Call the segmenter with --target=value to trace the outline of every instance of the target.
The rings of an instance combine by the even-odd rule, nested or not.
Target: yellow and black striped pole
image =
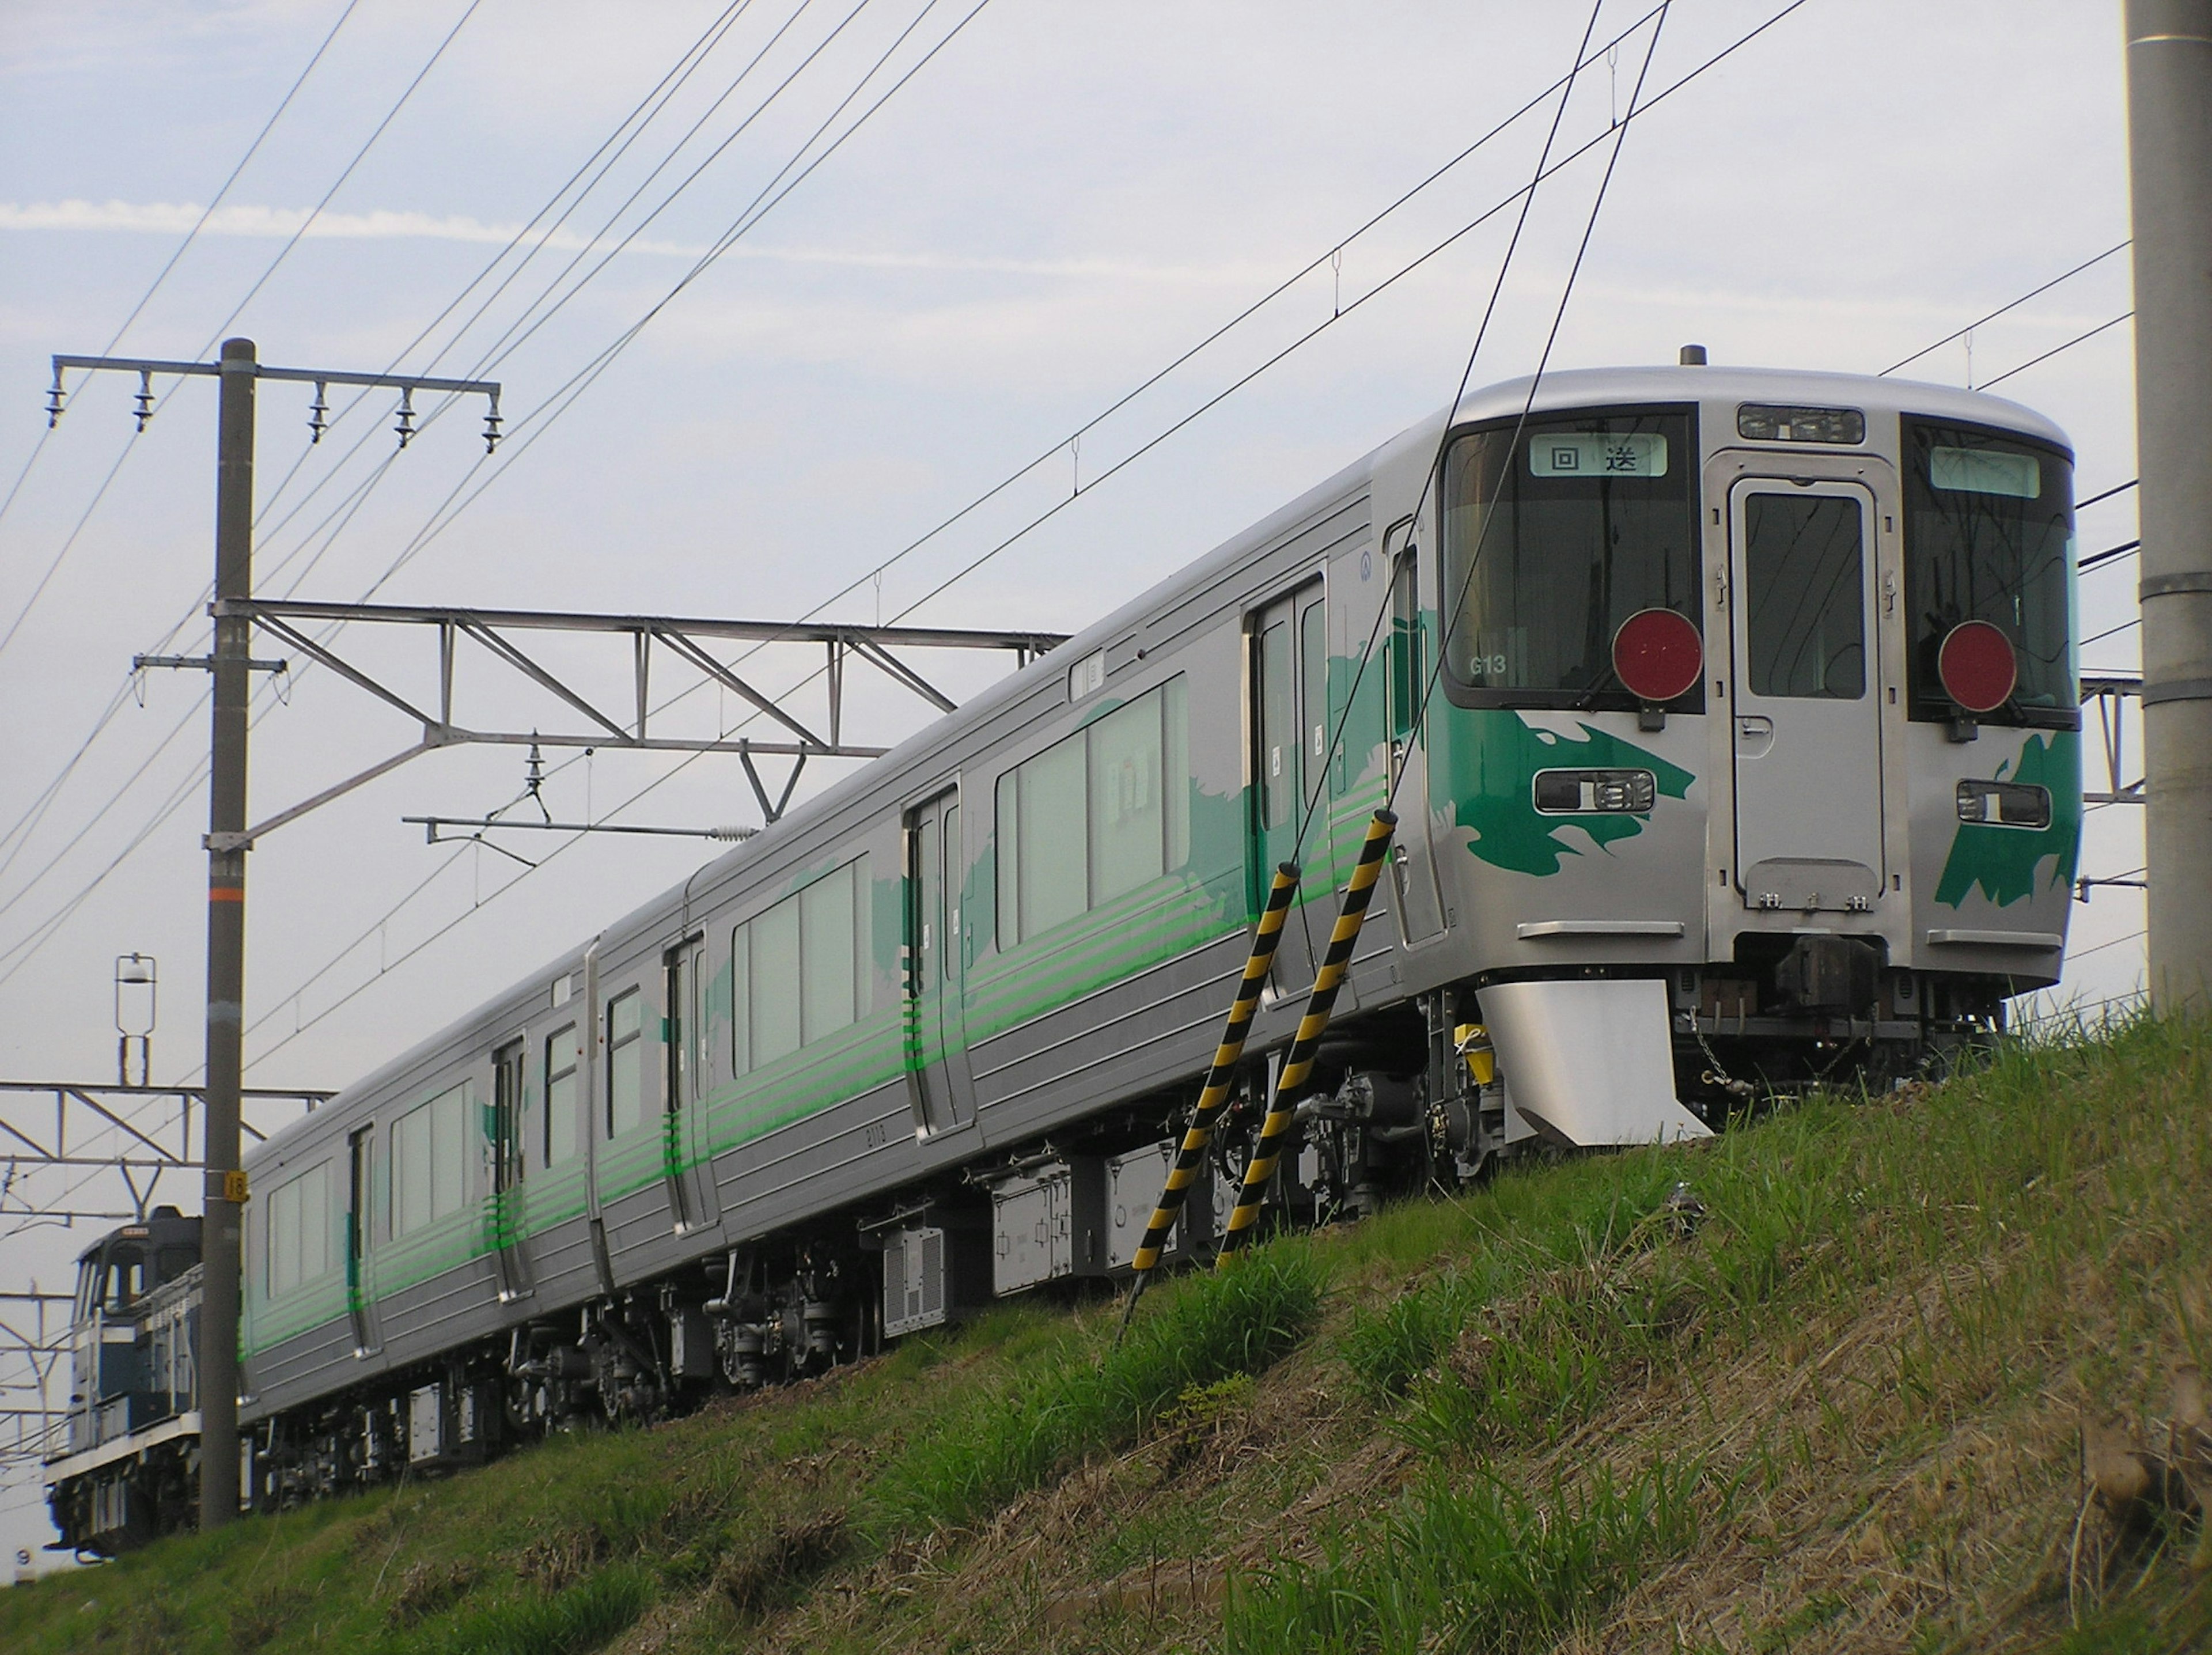
[[[1293,1108],[1310,1074],[1395,827],[1397,818],[1386,808],[1374,812],[1324,957],[1317,970],[1304,1013],[1279,1074],[1270,1107],[1246,1168],[1237,1204],[1226,1223],[1216,1269],[1224,1269],[1244,1243],[1258,1218],[1265,1191],[1274,1173],[1293,1119]]]
[[[1240,985],[1196,1105],[1149,1223],[1133,1259],[1135,1275],[1123,1322],[1124,1329],[1185,1203],[1189,1187],[1196,1180],[1212,1130],[1231,1098],[1236,1074],[1301,875],[1297,864],[1285,861],[1278,866],[1255,927]]]

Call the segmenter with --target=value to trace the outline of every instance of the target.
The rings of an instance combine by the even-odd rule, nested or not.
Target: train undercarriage
[[[877,1353],[896,1338],[951,1323],[1012,1292],[1099,1293],[1127,1281],[1134,1237],[1144,1229],[1191,1099],[1181,1096],[1122,1104],[1070,1131],[902,1196],[880,1208],[834,1214],[805,1231],[720,1252],[657,1280],[489,1337],[374,1386],[264,1421],[251,1435],[250,1500],[270,1510],[412,1476],[448,1473],[556,1432],[652,1422],[720,1396],[803,1380]],[[1391,1198],[1473,1183],[1508,1157],[1565,1147],[1543,1121],[1518,1110],[1475,1014],[1476,987],[1448,989],[1344,1025],[1328,1038],[1263,1214],[1269,1227],[1312,1227],[1364,1217]],[[1676,1095],[1710,1127],[1822,1085],[1862,1080],[1876,1089],[1942,1069],[2001,1034],[2006,983],[1893,972],[1867,954],[1788,941],[1768,954],[1667,978]],[[1173,1262],[1206,1263],[1264,1109],[1271,1076],[1266,1061],[1250,1065],[1165,1256]]]

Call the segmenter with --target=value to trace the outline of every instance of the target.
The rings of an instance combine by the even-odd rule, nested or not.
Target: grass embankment
[[[2142,1024],[2089,1039],[2012,1048],[1981,1074],[1905,1096],[1810,1102],[1705,1145],[1526,1167],[1454,1202],[1409,1202],[1361,1226],[1263,1248],[1232,1275],[1163,1283],[1117,1352],[1112,1305],[1067,1314],[1022,1305],[805,1387],[721,1405],[659,1429],[564,1439],[451,1482],[402,1488],[162,1544],[120,1564],[0,1596],[0,1648],[142,1651],[1028,1650],[2102,1651],[2174,1651],[2212,1642],[2212,1581],[2193,1525],[2157,1523],[2130,1540],[2081,1501],[2078,1441],[2085,1418],[2162,1445],[2173,1362],[2212,1362],[2212,1031]]]

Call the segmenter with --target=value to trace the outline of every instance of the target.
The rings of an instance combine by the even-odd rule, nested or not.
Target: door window
[[[1744,502],[1744,563],[1747,612],[1746,642],[1750,692],[1765,697],[1857,699],[1865,695],[1866,653],[1862,514],[1856,500],[1833,496],[1753,494]]]
[[[1324,787],[1331,731],[1328,707],[1326,605],[1318,589],[1310,598],[1302,601],[1299,611],[1299,639],[1303,785],[1300,796],[1308,804],[1318,797]]]
[[[494,1060],[495,1188],[502,1191],[520,1180],[524,1171],[523,1146],[526,1141],[525,1125],[525,1045],[519,1040],[496,1052]]]
[[[1261,635],[1259,648],[1261,684],[1258,695],[1261,827],[1271,831],[1289,824],[1298,793],[1299,736],[1294,703],[1296,687],[1291,670],[1291,628],[1288,617],[1266,624]]]

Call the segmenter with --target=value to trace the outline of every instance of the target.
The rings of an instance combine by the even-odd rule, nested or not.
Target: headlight
[[[1960,822],[2033,829],[2048,828],[2051,819],[2051,795],[2046,788],[2036,785],[1975,780],[1960,781],[1956,789],[1956,811]]]
[[[1645,812],[1654,808],[1656,792],[1655,774],[1648,770],[1627,769],[1555,770],[1539,771],[1534,780],[1534,808],[1545,813]]]

